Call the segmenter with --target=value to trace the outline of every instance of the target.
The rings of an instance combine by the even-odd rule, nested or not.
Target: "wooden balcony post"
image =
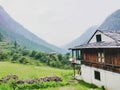
[[[75,58],[73,56],[72,61],[72,63],[71,61],[73,68],[74,76],[75,78]]]

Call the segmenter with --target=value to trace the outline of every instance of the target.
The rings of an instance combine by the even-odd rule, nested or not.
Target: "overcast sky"
[[[8,14],[18,22],[35,34],[41,38],[47,41],[52,44],[59,46],[61,46],[65,44],[70,42],[81,35],[85,30],[91,26],[95,25],[99,25],[103,22],[105,18],[113,12],[120,8],[120,0],[0,0],[0,3],[3,7],[8,13]]]

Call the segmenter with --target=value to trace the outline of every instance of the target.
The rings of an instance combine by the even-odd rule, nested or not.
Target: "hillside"
[[[89,28],[84,32],[86,33],[84,33],[79,37],[73,41],[62,47],[65,49],[67,49],[78,45],[87,43],[87,42],[89,39],[97,29],[97,26],[93,26]]]
[[[33,50],[38,50],[48,52],[59,52],[61,53],[66,52],[60,48],[56,47],[57,46],[52,45],[41,39],[32,33],[30,32],[25,28],[10,17],[6,11],[1,7],[0,8],[0,35],[2,35],[2,36],[6,41],[10,42],[14,43],[13,42],[17,41],[18,44],[24,47],[28,47],[26,48]]]
[[[106,18],[104,22],[100,25],[99,29],[102,30],[120,30],[120,10],[118,10],[116,11]]]
[[[89,40],[87,39],[91,39],[90,38],[97,29],[102,30],[113,30],[117,31],[120,30],[120,10],[118,10],[116,11],[106,18],[102,24],[97,28],[97,26],[90,27],[88,30],[87,29],[85,33],[84,33],[79,37],[70,43],[64,46],[65,49],[67,49],[71,47],[73,47],[77,45],[84,44]]]

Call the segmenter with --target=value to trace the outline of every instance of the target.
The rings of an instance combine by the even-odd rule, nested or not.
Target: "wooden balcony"
[[[95,67],[96,68],[100,68],[101,69],[110,71],[120,73],[120,65],[117,65],[105,63],[95,62],[87,60],[84,60],[82,63],[88,66]]]
[[[72,63],[80,65],[82,60],[80,58],[74,59],[76,58],[70,58],[69,62],[70,60],[71,62]]]

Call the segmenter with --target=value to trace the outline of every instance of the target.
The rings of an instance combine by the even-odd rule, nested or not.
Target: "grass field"
[[[39,66],[29,65],[17,64],[6,62],[0,62],[0,78],[9,74],[15,74],[19,76],[21,80],[22,79],[34,78],[38,78],[48,76],[56,76],[54,75],[62,77],[63,75],[68,74],[72,74],[72,71],[70,70],[66,70],[53,68],[46,66]]]
[[[20,79],[24,79],[35,78],[39,78],[47,76],[57,76],[61,77],[64,81],[69,81],[72,77],[72,75],[73,71],[71,70],[66,70],[53,68],[46,66],[40,66],[28,65],[16,64],[8,62],[0,62],[0,78],[1,78],[5,76],[10,74],[14,74],[18,75]],[[79,83],[71,83],[70,85],[61,87],[50,88],[44,89],[38,89],[41,90],[94,90]],[[98,88],[98,89],[93,89],[95,90],[102,90]]]

